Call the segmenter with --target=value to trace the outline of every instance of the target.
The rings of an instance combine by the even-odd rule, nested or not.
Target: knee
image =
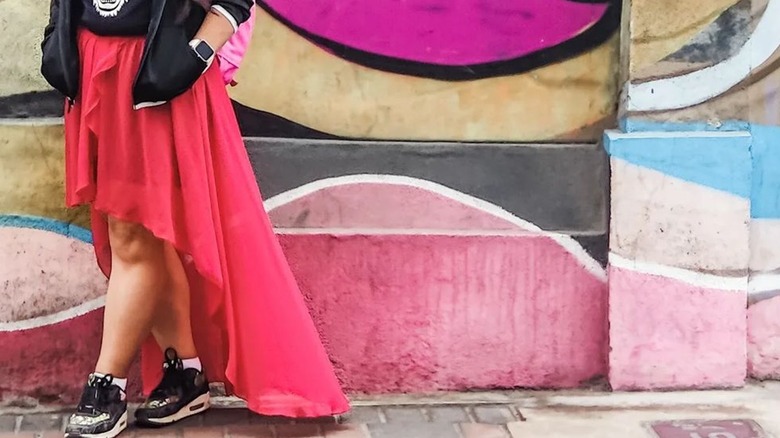
[[[109,238],[113,257],[127,264],[135,264],[140,262],[147,261],[153,258],[157,249],[162,249],[162,244],[147,230],[141,225],[109,218],[108,224],[109,230]]]

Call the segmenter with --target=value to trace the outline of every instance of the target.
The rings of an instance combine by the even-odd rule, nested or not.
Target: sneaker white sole
[[[166,425],[175,423],[191,416],[196,415],[205,411],[210,408],[210,394],[206,393],[197,398],[172,415],[166,417],[147,419],[138,423],[150,425]]]
[[[128,422],[128,414],[126,410],[112,429],[106,432],[98,434],[64,434],[65,438],[113,438],[117,436],[127,428]]]

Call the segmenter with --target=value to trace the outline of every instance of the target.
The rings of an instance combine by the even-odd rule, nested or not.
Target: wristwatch
[[[189,44],[197,56],[202,60],[208,65],[210,65],[214,58],[215,54],[215,50],[210,46],[208,42],[198,39],[193,39]]]

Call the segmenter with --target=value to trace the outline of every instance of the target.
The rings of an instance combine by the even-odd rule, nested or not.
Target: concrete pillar
[[[747,370],[747,319],[746,310],[751,249],[751,197],[765,182],[756,182],[755,139],[750,113],[751,106],[764,104],[751,99],[751,81],[763,59],[777,50],[769,42],[748,40],[764,29],[753,20],[762,21],[762,10],[753,11],[750,2],[695,0],[668,2],[634,0],[627,3],[623,30],[624,88],[621,103],[620,129],[606,133],[604,141],[612,162],[609,282],[610,352],[609,382],[615,390],[670,388],[729,387],[743,385]],[[769,6],[776,9],[778,0],[770,0]]]

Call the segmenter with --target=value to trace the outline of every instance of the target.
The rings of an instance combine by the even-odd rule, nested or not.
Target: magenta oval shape
[[[293,26],[313,36],[371,54],[409,61],[436,65],[459,66],[490,63],[515,59],[559,45],[573,39],[598,23],[606,14],[612,3],[562,0],[309,0],[302,2],[283,0],[261,0],[264,6]]]

